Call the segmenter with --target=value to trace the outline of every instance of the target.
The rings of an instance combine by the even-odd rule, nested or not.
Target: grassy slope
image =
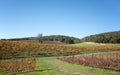
[[[102,44],[96,43],[88,42],[82,42],[84,43],[72,44],[69,46],[93,46],[104,45]]]
[[[106,45],[112,45],[107,43],[106,44],[102,43],[98,43],[90,42],[83,42],[83,43],[71,44],[69,45],[72,46],[93,46]],[[120,45],[120,44],[111,44],[114,45]]]

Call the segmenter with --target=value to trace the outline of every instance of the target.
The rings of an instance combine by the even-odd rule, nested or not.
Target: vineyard
[[[74,57],[75,56],[74,55],[78,54],[77,55],[90,53],[103,52],[120,51],[120,45],[116,45],[110,44],[103,45],[87,46],[75,46],[63,44],[47,44],[33,43],[20,41],[16,41],[0,40],[0,71],[6,72],[3,74],[11,73],[9,74],[17,75],[19,73],[25,73],[30,71],[34,71],[36,67],[36,65],[41,65],[36,61],[39,61],[35,58],[39,57],[38,58],[44,57],[42,58],[49,56],[70,56],[72,55],[73,57],[69,57],[59,58],[59,60],[66,61],[72,63],[84,65],[95,67],[106,68],[116,70],[120,70],[120,54],[111,54],[102,56],[98,55],[92,56],[88,55],[84,56],[80,56]],[[37,68],[37,71],[40,71],[39,73],[41,73],[41,71],[39,68],[43,67],[42,66],[42,65]],[[54,70],[56,72],[61,74],[61,72]],[[39,60],[40,63],[43,60]],[[54,61],[50,60],[48,61],[52,62]],[[49,70],[48,67],[47,70]],[[53,59],[54,60],[57,58]],[[50,75],[52,75],[51,73]]]
[[[19,59],[12,59],[0,60],[0,65],[1,63],[0,68],[1,71],[6,71],[6,75],[8,73],[15,74],[24,72],[32,70],[34,70],[36,62],[36,59],[34,58],[23,58]]]
[[[67,57],[57,58],[60,60],[75,64],[86,65],[84,66],[98,67],[106,69],[110,69],[118,71],[120,70],[120,53],[109,53],[111,54],[107,54],[103,55],[105,54],[91,55],[85,55],[77,56]]]
[[[47,44],[31,43],[26,42],[10,41],[4,41],[0,40],[0,56],[1,60],[3,58],[11,58],[17,56],[17,57],[21,57],[36,56],[54,56],[67,55],[80,54],[86,52],[94,52],[107,51],[111,51],[120,50],[120,46],[118,45],[107,45],[91,46],[73,46],[63,45],[59,45],[51,44],[53,45]]]

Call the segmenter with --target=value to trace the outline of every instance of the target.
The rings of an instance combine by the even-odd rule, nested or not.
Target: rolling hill
[[[21,38],[7,39],[3,39],[5,40],[9,40],[18,41],[31,42],[36,42],[45,43],[49,42],[49,44],[53,44],[56,43],[54,44],[59,43],[72,44],[76,43],[80,43],[82,41],[78,38],[68,36],[60,35],[56,35],[44,36],[40,35],[42,36],[32,37]]]
[[[120,31],[115,31],[113,32],[109,32],[103,33],[92,35],[82,38],[82,41],[87,42],[91,42],[104,43],[120,43]]]

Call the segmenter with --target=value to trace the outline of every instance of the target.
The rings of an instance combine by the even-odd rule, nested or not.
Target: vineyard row
[[[65,57],[57,58],[60,60],[75,64],[86,65],[84,66],[98,67],[106,69],[110,69],[119,71],[120,69],[120,53],[111,53],[113,54],[101,55],[84,55],[72,57]]]
[[[5,58],[9,57],[9,58],[17,56],[18,57],[34,56],[52,56],[65,55],[78,54],[89,51],[95,52],[93,51],[105,51],[114,50],[112,51],[116,50],[120,50],[120,45],[108,45],[92,46],[76,46],[60,45],[53,45],[47,44],[31,43],[26,42],[10,41],[6,41],[0,40],[0,58]]]

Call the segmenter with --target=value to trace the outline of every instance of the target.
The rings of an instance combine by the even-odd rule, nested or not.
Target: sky
[[[0,0],[0,39],[16,38],[27,37],[33,37],[38,35],[39,34],[43,34],[43,36],[50,35],[60,35],[73,36],[78,38],[82,38],[89,35],[101,33],[106,32],[116,31],[120,30],[120,0]]]

